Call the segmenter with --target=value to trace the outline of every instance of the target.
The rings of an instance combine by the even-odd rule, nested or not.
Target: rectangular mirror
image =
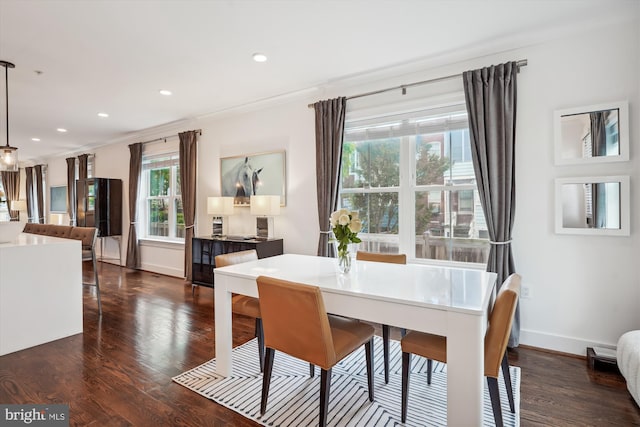
[[[556,207],[556,214],[555,223],[556,233],[563,234],[580,234],[630,236],[629,225],[630,221],[629,202],[629,176],[606,176],[604,177],[592,177],[558,178],[555,183]]]
[[[560,165],[590,163],[599,163],[619,161],[625,161],[629,160],[628,143],[628,103],[623,101],[554,111],[555,155],[555,164]]]

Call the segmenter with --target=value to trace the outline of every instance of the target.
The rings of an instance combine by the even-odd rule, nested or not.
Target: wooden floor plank
[[[215,353],[214,337],[213,292],[211,288],[197,287],[192,295],[191,285],[182,280],[147,272],[135,271],[100,262],[99,269],[102,290],[103,316],[99,318],[94,288],[84,288],[84,333],[0,357],[0,403],[70,403],[71,426],[228,426],[251,427],[257,424],[171,381],[171,377],[211,359]],[[525,348],[509,350],[510,363],[522,368],[521,393],[521,425],[575,426],[640,425],[640,410],[628,393],[623,379],[617,372],[590,371],[584,359]],[[253,319],[234,315],[233,344],[238,345],[252,338],[254,330]],[[398,330],[392,330],[392,337],[399,338]],[[88,280],[91,276],[91,271],[85,271]]]

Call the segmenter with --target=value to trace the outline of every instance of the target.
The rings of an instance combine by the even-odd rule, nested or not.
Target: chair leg
[[[270,384],[271,377],[274,358],[275,350],[271,348],[266,348],[264,363],[265,364],[264,368],[263,377],[262,393],[260,413],[262,416],[266,412],[267,402]]]
[[[402,423],[406,423],[407,410],[408,402],[409,380],[409,374],[411,367],[411,353],[403,352],[402,355],[402,375],[401,408],[401,419]]]
[[[320,401],[320,406],[319,427],[325,427],[327,423],[328,406],[330,393],[330,387],[332,369],[325,370],[321,368],[321,378]]]
[[[256,318],[255,325],[255,334],[257,338],[258,344],[259,356],[260,372],[263,372],[264,366],[264,351],[265,353],[264,344],[264,336],[262,322],[262,318]]]
[[[432,367],[433,363],[432,359],[428,359],[427,362],[427,384],[430,385],[431,385],[432,373]]]
[[[507,353],[505,351],[501,364],[505,386],[507,393],[510,409],[512,413],[515,413],[515,409],[513,391],[510,373],[509,368]]]
[[[310,372],[310,377],[312,377],[312,379],[315,375],[315,365],[311,363],[309,364]]]
[[[383,348],[384,368],[384,372],[385,384],[388,384],[389,380],[389,349],[390,333],[390,329],[389,325],[382,325],[383,339]]]
[[[497,379],[492,377],[487,377],[487,381],[490,395],[491,401],[496,427],[503,427],[503,423],[499,392]]]
[[[407,333],[407,329],[405,328],[401,328],[400,333],[401,331],[401,337],[404,338]]]
[[[95,254],[94,254],[92,259],[93,263],[94,275],[94,281],[96,288],[97,298],[99,310],[99,316],[103,316],[102,315],[101,296],[100,293],[99,281],[97,268],[97,264]]]
[[[365,351],[367,370],[368,391],[369,399],[372,403],[374,400],[374,362],[373,343],[373,339],[372,339],[365,343]]]

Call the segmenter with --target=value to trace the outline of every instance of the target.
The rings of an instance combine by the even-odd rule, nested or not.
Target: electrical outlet
[[[529,299],[532,297],[531,293],[531,289],[529,285],[523,285],[521,288],[520,298],[525,299]]]

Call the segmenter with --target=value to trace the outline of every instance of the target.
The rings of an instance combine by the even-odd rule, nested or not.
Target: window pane
[[[179,196],[181,195],[181,190],[180,171],[180,167],[178,166],[175,167],[176,183],[175,194]]]
[[[341,177],[342,188],[362,188],[395,187],[399,185],[400,138],[389,138],[387,139],[371,140],[355,142],[344,142],[343,147]]]
[[[148,236],[169,236],[168,221],[168,206],[165,199],[153,199],[148,201],[148,211],[149,215],[148,219],[149,229]]]
[[[482,263],[486,262],[489,250],[488,235],[484,218],[479,202],[475,198],[473,190],[461,190],[459,191],[426,191],[416,192],[416,222],[415,226],[416,238],[416,257],[421,258],[456,261]]]
[[[185,238],[185,226],[183,208],[182,199],[175,199],[176,224],[175,236],[179,238]]]
[[[153,169],[149,171],[149,196],[155,197],[160,196],[165,196],[169,195],[170,177],[170,168],[163,168],[159,169]]]
[[[445,176],[448,176],[450,165],[449,159],[444,155],[445,145],[445,133],[435,133],[437,134],[420,135],[416,135],[416,185],[440,185],[444,184]]]
[[[370,251],[388,253],[397,253],[399,250],[398,227],[398,193],[384,192],[386,193],[367,193],[345,194],[341,194],[340,206],[344,208],[358,212],[363,226],[362,230],[358,235],[363,242],[360,246],[361,249]]]

